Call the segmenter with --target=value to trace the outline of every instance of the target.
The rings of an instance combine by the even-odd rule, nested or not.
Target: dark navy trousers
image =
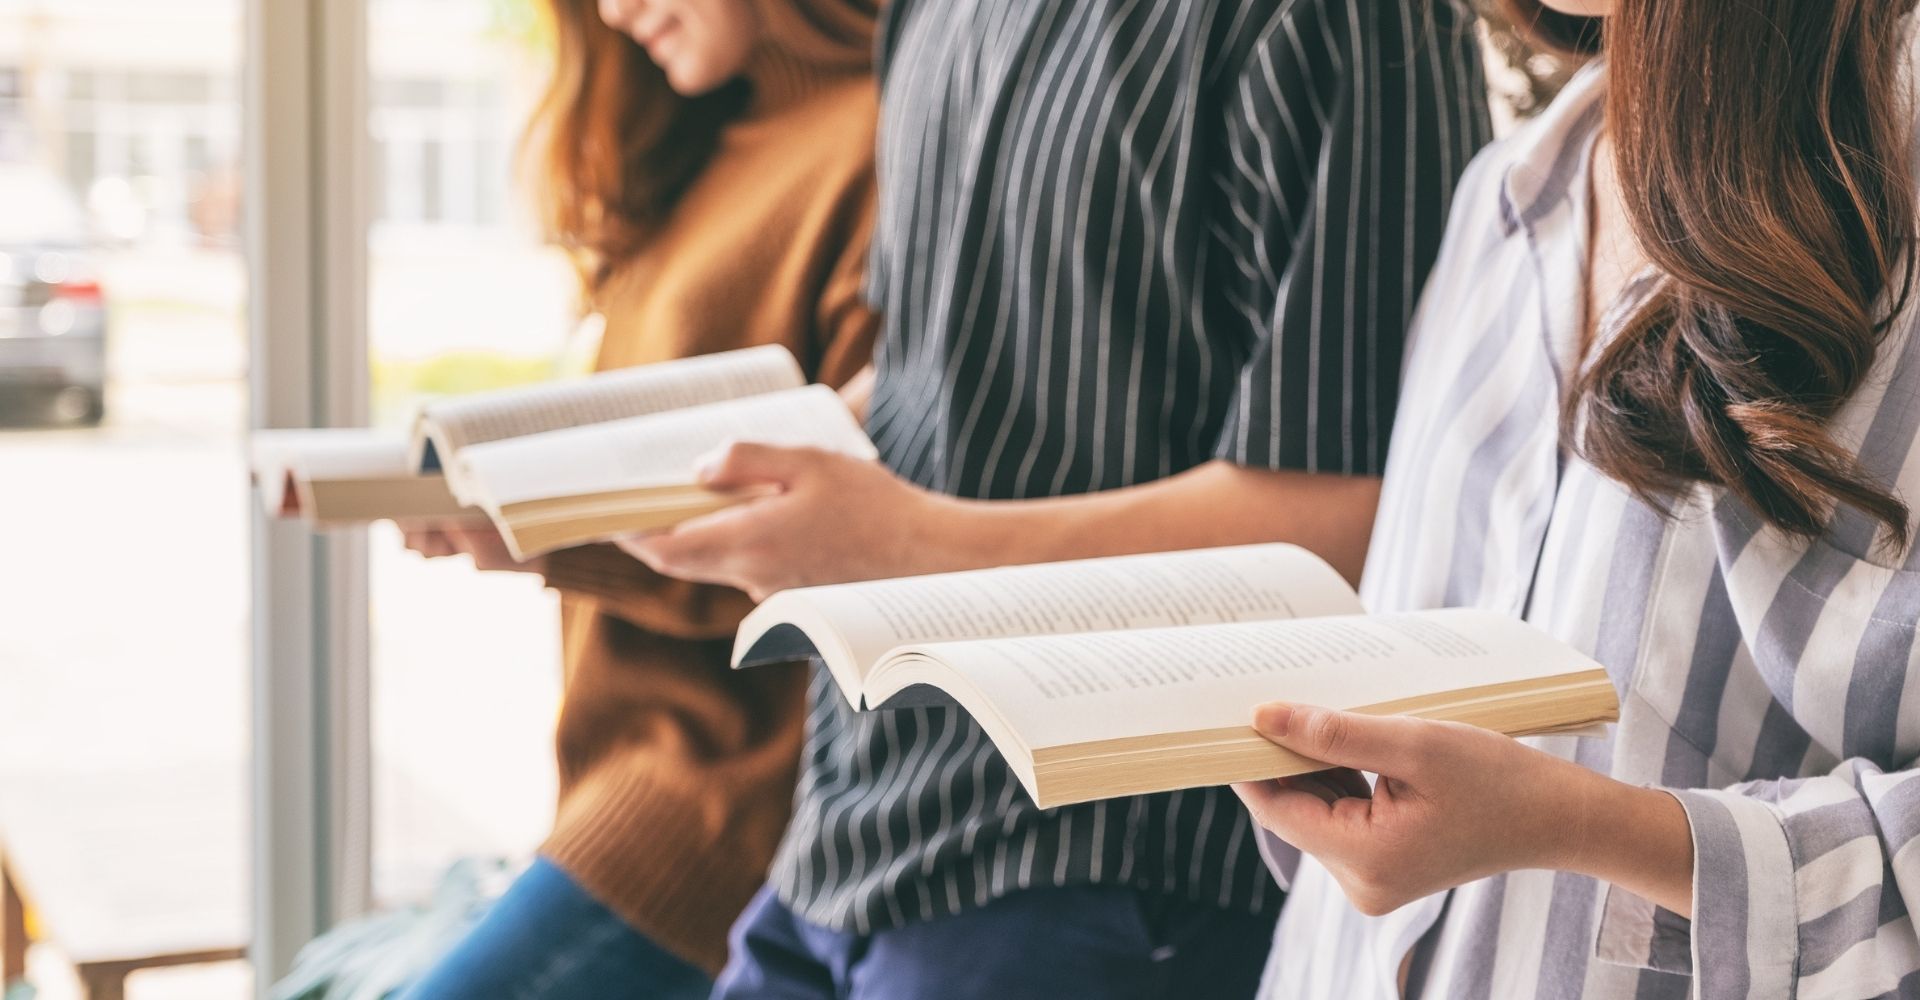
[[[863,935],[833,931],[801,920],[764,888],[733,927],[731,961],[716,986],[713,1000],[1059,1000],[1084,997],[1105,1000],[1247,1000],[1253,996],[1272,941],[1273,920],[1125,887],[1084,886],[1023,890],[965,913]]]

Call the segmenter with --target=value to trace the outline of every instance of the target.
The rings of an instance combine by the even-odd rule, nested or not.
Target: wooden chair
[[[24,903],[13,881],[4,854],[0,854],[0,993],[26,977],[26,952],[30,942],[25,925],[25,912]]]
[[[28,937],[24,913],[31,902],[42,938],[72,962],[88,1000],[122,1000],[127,975],[140,969],[233,960],[245,957],[244,821],[234,783],[240,776],[224,762],[156,770],[100,773],[0,775],[0,988],[24,977]]]

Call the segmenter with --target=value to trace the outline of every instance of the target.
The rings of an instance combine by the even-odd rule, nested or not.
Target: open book
[[[765,346],[601,373],[586,377],[449,399],[422,407],[408,439],[389,438],[364,431],[259,432],[253,463],[270,513],[300,515],[321,526],[471,513],[491,517],[518,557],[626,533],[659,529],[756,495],[754,491],[721,494],[697,486],[692,463],[701,455],[732,439],[827,448],[864,457],[875,455],[872,444],[832,389],[808,385],[797,360],[782,346]],[[316,513],[313,503],[298,504],[310,494],[333,501]]]
[[[301,519],[317,529],[352,525],[386,517],[399,521],[448,519],[470,513],[453,497],[441,475],[417,473],[412,463],[406,438],[368,429],[259,430],[252,435],[251,463],[261,502],[270,516]]]
[[[456,452],[446,472],[455,497],[486,512],[517,559],[618,534],[658,530],[764,493],[758,490],[715,492],[695,483],[695,460],[735,438],[780,445],[807,445],[872,459],[878,453],[836,391],[823,385],[810,385],[644,416],[467,446]]]
[[[588,376],[450,398],[423,405],[414,422],[409,453],[416,468],[423,473],[442,471],[449,456],[468,446],[640,416],[804,386],[808,383],[795,357],[783,346],[769,345],[596,373]]]
[[[738,667],[818,656],[856,709],[956,703],[976,720],[1040,807],[1302,773],[1325,766],[1275,746],[1249,728],[1253,707],[1272,700],[1464,722],[1516,736],[1585,729],[1617,718],[1616,693],[1602,667],[1530,624],[1490,612],[1461,609],[1369,616],[1338,572],[1302,548],[1273,544],[1087,560],[798,589],[774,594],[741,623],[733,658]]]

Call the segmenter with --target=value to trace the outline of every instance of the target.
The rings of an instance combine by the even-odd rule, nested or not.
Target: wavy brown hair
[[[1902,546],[1909,539],[1908,507],[1873,478],[1830,432],[1831,417],[1866,380],[1887,327],[1913,291],[1915,214],[1910,146],[1913,113],[1903,72],[1905,31],[1899,22],[1912,0],[1740,0],[1622,0],[1604,21],[1560,15],[1531,0],[1501,0],[1512,22],[1539,42],[1572,54],[1606,53],[1610,86],[1606,111],[1626,213],[1639,247],[1664,278],[1580,375],[1568,397],[1568,427],[1583,427],[1574,447],[1597,468],[1660,507],[1695,482],[1723,487],[1778,529],[1807,538],[1821,534],[1836,504],[1850,505],[1886,527],[1889,541]]]
[[[629,36],[603,23],[595,0],[547,0],[555,32],[555,61],[551,79],[523,137],[524,165],[531,175],[539,220],[547,237],[569,253],[590,294],[645,241],[712,156],[722,129],[745,108],[746,84],[737,80],[711,93],[690,99],[673,92],[662,72]]]

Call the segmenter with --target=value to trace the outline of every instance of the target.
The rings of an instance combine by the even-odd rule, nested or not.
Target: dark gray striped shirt
[[[1252,466],[1363,474],[1380,472],[1393,415],[1404,326],[1440,236],[1453,183],[1490,132],[1470,22],[1445,0],[894,0],[882,40],[881,204],[870,293],[887,318],[869,427],[889,466],[929,488],[969,497],[1022,498],[1089,492],[1156,480],[1217,457]],[[783,901],[811,922],[858,932],[951,914],[1028,885],[1123,883],[1260,913],[1278,906],[1243,813],[1224,790],[1194,791],[1039,811],[966,715],[937,707],[855,714],[823,671],[817,674],[796,814],[772,876]]]

